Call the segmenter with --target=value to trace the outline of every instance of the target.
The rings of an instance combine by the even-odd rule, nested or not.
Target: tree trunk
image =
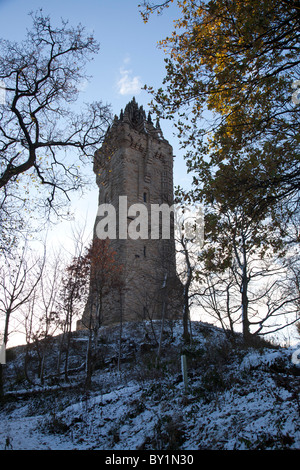
[[[167,274],[165,274],[165,275],[162,287],[163,291],[163,301],[162,310],[161,325],[161,329],[159,342],[156,360],[156,366],[158,367],[160,359],[161,349],[163,334],[163,332],[165,317],[166,306],[165,291],[167,283]]]
[[[45,361],[45,351],[43,351],[42,354],[41,362],[40,367],[40,380],[42,386],[44,383],[44,377]]]
[[[57,371],[58,375],[60,374],[60,370],[62,357],[62,353],[64,342],[65,334],[65,330],[63,330],[63,332],[60,338],[58,354],[57,365]]]
[[[70,329],[67,333],[67,341],[66,348],[65,365],[65,372],[64,370],[65,380],[68,381],[69,381],[68,373],[69,355],[70,346],[71,340],[71,331]]]
[[[242,314],[242,325],[243,337],[246,342],[251,338],[250,328],[250,324],[248,316],[248,303],[249,305],[248,296],[248,282],[246,263],[245,263],[243,267],[242,281],[241,292]]]
[[[0,402],[3,401],[4,395],[4,390],[3,373],[3,366],[0,362]]]
[[[26,379],[28,383],[32,383],[32,381],[29,377],[28,370],[29,356],[29,352],[30,344],[27,343],[26,345],[24,361],[24,371],[25,379]]]
[[[122,340],[123,322],[123,304],[122,293],[120,296],[121,307],[120,314],[120,330],[119,339],[118,358],[118,372],[120,372],[121,364],[121,356]]]
[[[188,290],[187,286],[184,286],[184,297],[183,316],[183,337],[185,342],[189,342],[190,338],[189,327],[189,297]]]
[[[90,389],[91,384],[92,370],[92,330],[90,330],[89,334],[87,351],[86,362],[86,372],[85,387],[86,389]]]
[[[185,260],[187,268],[187,278],[184,286],[183,299],[184,303],[183,308],[183,338],[186,343],[190,342],[189,323],[190,314],[189,307],[189,293],[190,287],[192,280],[192,269],[191,265],[188,250],[182,239],[182,245],[184,250]]]
[[[164,323],[165,317],[166,303],[164,300],[162,310],[161,328],[159,343],[158,348],[156,360],[156,366],[158,367],[160,359],[162,342],[163,334]]]
[[[248,316],[248,306],[249,302],[248,297],[248,286],[249,282],[248,271],[248,265],[246,243],[246,236],[244,232],[242,232],[242,243],[241,252],[242,260],[237,253],[237,248],[235,244],[234,245],[236,256],[237,261],[239,265],[241,272],[241,282],[240,287],[241,297],[242,319],[242,329],[244,341],[248,341],[251,337],[250,328],[250,324]]]
[[[89,322],[89,332],[87,349],[86,358],[86,372],[85,387],[87,390],[90,389],[91,384],[92,370],[92,347],[93,327],[92,329],[93,324],[93,320],[92,315],[93,317],[92,302],[91,304]]]

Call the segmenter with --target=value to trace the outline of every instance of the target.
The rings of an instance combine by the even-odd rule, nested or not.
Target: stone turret
[[[162,237],[162,226],[159,227],[159,236],[153,239],[151,235],[151,212],[154,207],[171,207],[173,203],[173,151],[171,145],[164,139],[158,120],[154,126],[150,113],[146,116],[143,106],[139,107],[134,97],[114,120],[106,135],[103,145],[94,155],[94,170],[99,191],[99,208],[104,204],[110,204],[115,208],[117,221],[127,219],[128,230],[131,223],[136,223],[137,219],[132,208],[139,203],[141,212],[148,214],[148,232],[137,238],[121,236],[120,226],[117,227],[116,238],[110,239],[110,245],[116,253],[117,260],[123,266],[122,277],[124,287],[121,294],[111,291],[107,297],[103,313],[102,324],[111,324],[121,321],[132,321],[161,318],[162,312],[169,316],[177,316],[178,302],[174,302],[174,289],[178,292],[178,280],[176,276],[175,255],[175,246],[172,219],[172,213],[170,213],[170,237]],[[97,230],[101,217],[96,216],[94,237],[98,237]],[[123,203],[126,199],[128,212],[124,215],[125,207]]]

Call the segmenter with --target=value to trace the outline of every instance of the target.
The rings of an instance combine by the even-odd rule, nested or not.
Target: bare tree
[[[121,296],[122,284],[121,275],[122,267],[115,259],[116,254],[109,244],[109,241],[95,238],[87,249],[84,259],[84,261],[89,267],[86,278],[86,284],[89,285],[89,292],[86,310],[82,321],[84,326],[88,329],[89,334],[88,339],[87,357],[86,364],[86,387],[90,388],[94,362],[94,356],[97,350],[98,333],[103,321],[104,308],[107,297],[112,291],[117,292]]]
[[[207,315],[208,319],[220,324],[226,334],[232,338],[234,335],[236,324],[241,322],[240,307],[240,295],[238,287],[236,285],[234,276],[231,269],[228,269],[221,273],[219,272],[206,272],[200,268],[198,275],[199,285],[199,289],[197,299],[197,304],[200,309],[202,314]]]
[[[191,341],[191,323],[190,312],[194,299],[199,295],[198,284],[198,276],[199,256],[203,243],[203,212],[201,207],[190,207],[186,205],[181,193],[181,200],[175,212],[175,234],[177,258],[177,270],[178,276],[182,284],[182,310],[183,332],[183,337],[186,342]],[[180,192],[177,190],[177,199],[180,196]]]
[[[299,263],[297,258],[292,257],[285,260],[281,267],[276,269],[273,276],[258,290],[256,303],[258,307],[250,323],[256,328],[256,334],[273,334],[296,323],[300,317],[300,286]],[[281,320],[285,317],[285,321]]]
[[[37,319],[38,319],[38,327],[34,333],[33,338],[39,358],[39,377],[42,385],[44,382],[45,362],[53,336],[59,328],[59,322],[58,301],[59,291],[61,284],[61,272],[62,268],[60,255],[58,254],[51,259],[46,260],[44,272],[39,285],[38,297],[38,301],[35,306]]]
[[[32,343],[34,335],[35,327],[35,322],[36,320],[35,315],[37,294],[35,290],[29,301],[22,309],[23,318],[24,324],[25,340],[26,344],[25,344],[24,367],[24,375],[26,380],[31,384],[32,381],[29,375],[28,366],[30,358],[30,353],[33,347],[33,343]]]
[[[66,337],[65,350],[65,366],[64,368],[65,380],[68,380],[68,372],[69,354],[74,317],[78,316],[83,310],[86,302],[88,290],[88,285],[87,281],[89,266],[87,259],[82,255],[73,258],[72,262],[66,268],[62,281],[62,288],[60,294],[60,302],[61,308],[65,315],[61,322],[63,326],[63,338]]]
[[[190,339],[190,314],[191,300],[192,296],[191,291],[192,284],[195,279],[195,261],[192,254],[191,247],[189,246],[189,242],[182,234],[177,241],[177,252],[182,255],[181,265],[178,269],[178,273],[183,286],[182,313],[183,331],[183,335],[184,341],[188,342]]]
[[[281,240],[272,240],[273,233],[269,232],[267,222],[263,225],[259,222],[251,221],[239,213],[240,219],[234,214],[228,212],[222,216],[226,221],[221,227],[217,236],[206,241],[201,259],[202,263],[199,270],[199,277],[202,281],[200,290],[199,303],[203,310],[219,322],[221,326],[233,333],[241,323],[244,339],[249,342],[255,337],[276,332],[294,323],[299,317],[299,291],[297,287],[298,277],[297,265],[291,257],[291,251],[286,247],[282,247]],[[288,318],[287,322],[283,321],[284,317]],[[218,220],[218,225],[221,218],[212,221]]]
[[[0,269],[0,314],[4,322],[3,337],[3,343],[6,347],[8,341],[10,324],[13,315],[20,310],[21,307],[28,303],[41,280],[43,272],[45,258],[39,259],[30,258],[26,241],[23,246],[19,251],[15,251],[14,256],[2,257]],[[3,393],[2,365],[0,365],[0,394]]]
[[[11,220],[6,227],[8,232],[17,215],[13,213],[12,206],[18,207],[28,201],[33,208],[32,198],[36,192],[38,202],[41,192],[46,191],[40,204],[49,213],[53,210],[60,212],[65,209],[59,201],[59,195],[69,198],[69,192],[81,188],[84,182],[82,173],[79,169],[79,162],[90,162],[89,157],[93,156],[95,150],[103,138],[111,118],[109,107],[99,102],[92,103],[79,113],[75,113],[71,106],[78,99],[80,86],[88,77],[85,70],[85,65],[100,49],[92,34],[86,34],[83,26],[72,27],[64,20],[60,26],[53,27],[48,16],[40,12],[31,15],[33,22],[32,29],[28,32],[25,40],[19,44],[0,39],[0,80],[4,83],[6,90],[5,103],[0,106],[0,187],[1,191],[0,208],[7,214],[1,217],[7,222],[9,214]]]

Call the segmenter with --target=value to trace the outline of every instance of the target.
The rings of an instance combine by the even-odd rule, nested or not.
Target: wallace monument
[[[134,208],[138,207],[139,211],[147,214],[147,233],[140,237],[122,236],[120,227],[117,228],[117,235],[108,242],[116,254],[117,261],[123,266],[122,275],[123,288],[121,293],[116,289],[112,289],[106,297],[101,322],[105,326],[124,321],[136,321],[166,318],[176,318],[180,314],[178,304],[179,294],[181,285],[176,275],[174,228],[174,217],[167,209],[173,205],[173,151],[171,145],[164,139],[159,123],[153,124],[150,113],[146,116],[145,112],[133,98],[121,112],[119,117],[115,116],[114,120],[106,134],[102,147],[94,153],[94,170],[99,191],[99,207],[109,204],[115,208],[117,220],[126,218],[126,229],[135,218]],[[153,237],[153,219],[150,212],[154,209],[159,209],[157,230]],[[83,328],[89,314],[87,306],[78,326]],[[98,236],[99,222],[101,218],[98,211],[94,228],[94,238]],[[164,222],[170,227],[166,237],[162,236],[162,226]]]

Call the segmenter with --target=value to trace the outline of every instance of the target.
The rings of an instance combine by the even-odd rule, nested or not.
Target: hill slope
[[[160,325],[147,323],[127,324],[123,326],[121,368],[117,370],[119,328],[102,328],[99,340],[99,353],[91,391],[87,393],[83,390],[84,370],[81,366],[84,362],[87,336],[84,332],[73,334],[70,366],[74,371],[69,384],[55,378],[58,353],[59,337],[48,347],[45,382],[43,387],[37,384],[37,352],[31,351],[29,374],[33,383],[29,385],[23,378],[24,349],[20,346],[7,355],[13,357],[6,366],[6,402],[0,406],[0,449],[8,448],[29,450],[46,449],[152,450],[245,449],[300,449],[299,401],[299,368],[291,362],[292,349],[259,347],[245,348],[238,337],[233,345],[223,331],[208,324],[193,322],[193,344],[185,347],[181,343],[182,327],[179,322],[165,327],[160,368],[155,366]],[[185,394],[182,380],[180,355],[185,352],[188,366],[188,389]]]

